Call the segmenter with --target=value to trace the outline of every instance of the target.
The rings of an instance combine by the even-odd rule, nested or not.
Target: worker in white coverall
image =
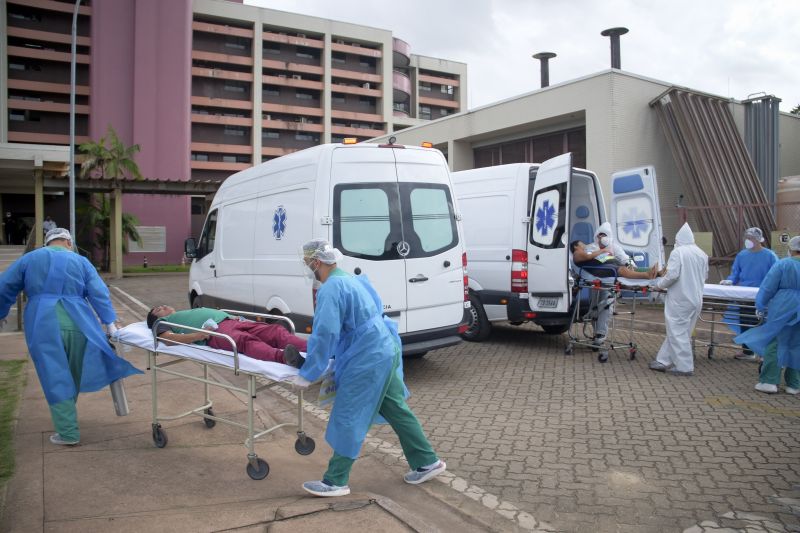
[[[602,346],[608,333],[609,320],[614,310],[614,299],[611,291],[594,290],[592,294],[591,308],[596,308],[597,316],[594,331],[593,345]],[[597,250],[605,250],[625,266],[634,263],[621,246],[614,242],[612,236],[612,229],[610,223],[606,222],[599,226],[594,235],[594,242],[586,246],[586,251],[591,253]]]
[[[666,289],[665,310],[666,337],[657,355],[656,360],[651,362],[649,366],[652,370],[687,376],[693,375],[694,365],[691,337],[701,310],[704,284],[708,274],[708,256],[695,244],[694,235],[686,222],[676,234],[675,247],[669,257],[665,276],[650,282],[654,289]]]

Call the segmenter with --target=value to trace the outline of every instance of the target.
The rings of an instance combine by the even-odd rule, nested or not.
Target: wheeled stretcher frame
[[[698,322],[710,325],[709,340],[699,340],[695,334],[692,339],[693,350],[696,354],[696,346],[707,346],[707,359],[713,359],[716,347],[738,348],[740,346],[733,343],[717,342],[716,336],[716,325],[728,326],[733,325],[755,327],[761,324],[764,319],[755,317],[755,296],[733,295],[729,297],[725,296],[707,294],[707,288],[703,296],[701,312],[698,318]],[[742,311],[747,315],[751,316],[756,320],[747,323],[741,322]],[[738,315],[740,322],[735,322],[722,320],[725,316],[729,316]]]
[[[593,277],[587,279],[581,275],[579,266],[574,272],[572,278],[573,309],[568,330],[568,341],[564,351],[566,355],[572,355],[575,345],[588,347],[598,352],[598,361],[604,363],[608,361],[609,350],[627,349],[629,360],[635,360],[638,348],[633,335],[637,299],[647,297],[650,287],[646,285],[627,286],[623,278],[618,278],[616,269],[612,267],[592,267],[593,270],[606,269],[613,275],[606,278]],[[601,343],[594,343],[597,315],[589,312],[593,306],[616,305],[620,303],[620,295],[623,290],[630,293],[630,311],[615,311],[609,318],[608,333]],[[616,342],[616,322],[615,315],[629,315],[628,334],[628,342]],[[587,309],[581,305],[581,292],[584,288],[591,291],[590,302]],[[605,302],[601,301],[604,291],[612,296]],[[587,328],[591,328],[591,334],[587,334]]]
[[[246,470],[249,477],[255,480],[264,479],[269,473],[269,464],[263,459],[258,457],[254,448],[254,440],[285,427],[297,427],[296,452],[301,455],[309,455],[315,450],[315,441],[305,434],[303,422],[303,390],[297,391],[297,422],[277,424],[268,428],[256,428],[254,424],[254,403],[258,393],[278,385],[278,381],[271,381],[257,386],[256,378],[266,379],[264,375],[239,369],[239,355],[235,341],[230,336],[212,331],[194,328],[158,319],[152,329],[154,350],[148,350],[148,370],[151,370],[152,400],[152,438],[156,447],[163,448],[168,444],[168,437],[160,422],[175,420],[192,415],[201,416],[207,428],[212,428],[219,422],[246,429],[248,436],[244,443],[248,450]],[[208,361],[203,361],[179,356],[171,353],[165,354],[158,351],[159,340],[156,334],[160,326],[176,327],[186,330],[201,332],[227,340],[231,347],[234,374],[247,376],[247,384],[245,388],[217,381],[209,376],[209,366],[231,371],[230,366]],[[161,373],[202,383],[204,390],[204,401],[202,405],[171,416],[158,415],[158,375]],[[245,424],[216,415],[213,410],[213,403],[210,397],[211,386],[248,395],[247,423]],[[294,335],[295,330],[293,322],[288,318],[281,316],[232,310],[221,310],[231,314],[285,322]],[[170,367],[185,362],[192,362],[203,367],[203,377],[186,374]],[[171,345],[183,345],[194,349],[212,351],[204,346],[175,342]],[[164,362],[158,362],[159,356],[172,358]],[[140,346],[119,341],[135,347]]]

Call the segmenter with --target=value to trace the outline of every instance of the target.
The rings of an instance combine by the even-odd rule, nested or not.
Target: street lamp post
[[[75,139],[75,116],[76,84],[76,55],[77,23],[78,13],[81,0],[76,0],[74,7],[71,32],[71,59],[70,100],[69,135],[69,215],[70,231],[74,239],[76,238],[75,215],[75,155],[74,151]]]

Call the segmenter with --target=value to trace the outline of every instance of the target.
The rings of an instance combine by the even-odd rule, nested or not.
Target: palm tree
[[[103,253],[101,266],[103,270],[108,270],[110,261],[110,226],[112,214],[111,203],[107,194],[94,194],[87,205],[77,208],[81,223],[78,232],[82,234],[86,231],[92,232],[94,236],[94,246]],[[122,252],[127,253],[128,249],[128,240],[136,241],[141,246],[142,240],[137,229],[139,222],[136,216],[129,213],[122,213]]]
[[[134,159],[134,155],[141,150],[138,144],[127,147],[122,143],[113,127],[109,125],[106,134],[96,142],[87,142],[80,145],[78,149],[86,155],[81,165],[81,178],[98,177],[102,179],[118,179],[131,176],[135,179],[144,179]],[[110,259],[110,241],[111,203],[107,194],[93,194],[88,204],[76,210],[81,217],[80,232],[87,231],[93,236],[94,246],[103,251],[102,268],[108,271]],[[127,253],[127,239],[135,241],[141,245],[142,241],[136,227],[140,221],[133,215],[128,213],[122,213],[122,245],[123,253]]]
[[[134,155],[141,150],[137,143],[126,148],[110,124],[107,132],[98,142],[89,141],[80,145],[78,149],[86,155],[81,165],[81,177],[98,176],[102,178],[118,179],[129,175],[137,179],[144,179],[134,159]],[[107,141],[111,146],[106,146]]]

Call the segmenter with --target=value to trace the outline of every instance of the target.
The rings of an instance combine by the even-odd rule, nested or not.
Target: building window
[[[296,99],[307,100],[313,100],[314,98],[314,94],[302,91],[297,91],[295,95]]]
[[[346,63],[346,54],[341,52],[332,52],[331,58],[333,63],[337,63],[341,64]]]
[[[8,64],[9,70],[15,70],[22,71],[26,70],[26,66],[24,64],[16,63],[10,63]]]
[[[452,85],[441,85],[440,88],[442,94],[444,94],[453,95],[454,89]]]
[[[431,118],[431,108],[427,106],[420,106],[419,110],[420,114],[420,118],[423,119],[430,120]]]
[[[25,120],[25,116],[24,112],[10,111],[9,114],[9,120],[11,121],[15,121],[24,122]]]
[[[360,96],[359,99],[359,105],[364,106],[370,106],[375,104],[374,99],[370,97]]]
[[[439,111],[440,116],[445,116],[449,115],[449,113],[448,109],[442,108],[440,108]]]
[[[190,158],[194,161],[209,161],[209,157],[208,154],[202,153],[192,153]]]
[[[346,97],[337,95],[332,95],[332,103],[337,104],[345,104],[346,102]]]
[[[237,39],[234,41],[226,41],[223,45],[227,48],[238,50],[245,50],[249,42],[245,39]]]
[[[236,163],[237,159],[235,155],[223,155],[222,160],[223,162],[228,163]]]
[[[263,47],[263,52],[266,54],[277,55],[281,54],[281,47],[279,43],[266,42]]]
[[[316,51],[313,49],[305,47],[298,47],[296,52],[296,56],[301,58],[308,59],[313,59],[317,58]]]
[[[262,130],[262,138],[267,139],[279,139],[280,137],[280,133],[276,131],[264,130]]]
[[[244,136],[245,134],[245,130],[240,128],[229,127],[225,127],[223,131],[223,134],[227,136]]]
[[[308,141],[319,142],[319,137],[317,137],[311,134],[298,132],[295,136],[295,139],[299,141]]]
[[[427,82],[420,82],[419,87],[420,91],[424,91],[429,92],[431,91],[431,84]]]
[[[269,85],[264,87],[263,92],[264,96],[276,96],[274,97],[280,96],[280,87],[274,86],[269,86]]]
[[[360,66],[365,67],[370,67],[374,68],[376,63],[374,58],[362,57],[359,61]]]
[[[26,14],[13,12],[9,12],[8,17],[12,19],[29,21],[34,22],[41,22],[41,15],[37,14]]]
[[[245,91],[245,87],[243,86],[226,83],[224,86],[224,90],[229,92],[244,93]]]

